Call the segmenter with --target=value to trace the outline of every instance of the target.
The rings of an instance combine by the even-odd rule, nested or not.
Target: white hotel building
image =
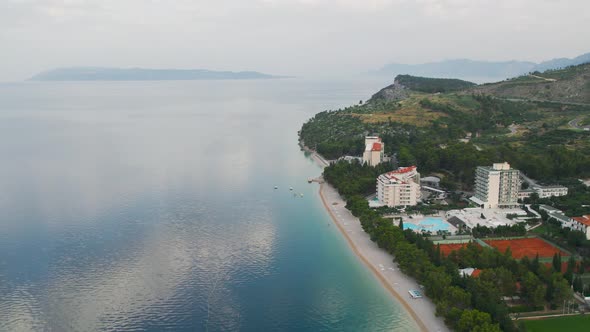
[[[385,150],[384,144],[379,137],[375,136],[367,136],[365,139],[365,150],[363,153],[363,163],[367,163],[370,166],[375,166],[382,162],[384,157],[384,148]]]
[[[520,185],[519,171],[515,169],[511,169],[509,163],[495,163],[491,166],[479,166],[476,168],[475,187],[475,195],[470,199],[484,209],[507,208],[518,206],[518,196]]]
[[[396,170],[380,175],[377,180],[377,197],[380,202],[390,207],[407,206],[411,206],[416,205],[418,200],[421,196],[420,191],[420,175],[417,171],[417,166],[411,166],[409,167],[401,167]]]

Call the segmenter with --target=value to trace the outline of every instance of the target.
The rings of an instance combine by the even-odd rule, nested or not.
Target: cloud
[[[217,1],[191,0],[164,1],[160,0],[68,0],[5,0],[0,3],[0,46],[2,50],[0,66],[0,80],[23,79],[38,71],[60,66],[83,65],[198,68],[238,70],[256,70],[274,73],[307,76],[323,73],[334,74],[363,72],[390,62],[417,62],[466,57],[493,60],[521,59],[538,61],[561,56],[573,56],[589,51],[583,32],[590,29],[590,1],[573,0],[566,3],[546,0],[364,0],[221,0]]]

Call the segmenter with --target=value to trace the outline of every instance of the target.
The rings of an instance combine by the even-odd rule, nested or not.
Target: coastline
[[[375,276],[381,284],[406,310],[422,331],[449,331],[443,320],[435,315],[436,309],[434,303],[425,296],[419,299],[410,299],[408,289],[420,289],[419,284],[412,278],[401,272],[394,261],[393,256],[377,246],[363,230],[358,218],[354,217],[349,210],[345,208],[346,203],[334,187],[327,183],[320,183],[319,194],[323,204],[332,220],[346,240],[349,246],[354,253],[369,269]],[[307,149],[306,150],[312,152],[312,158],[322,167],[326,166],[325,160],[314,151]]]

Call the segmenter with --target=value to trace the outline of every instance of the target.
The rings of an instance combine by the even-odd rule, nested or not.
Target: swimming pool
[[[410,229],[418,232],[422,232],[422,231],[426,232],[431,231],[429,232],[435,233],[440,230],[445,231],[449,231],[449,224],[441,218],[431,217],[427,217],[415,223],[411,223],[410,221],[404,221],[404,229]]]

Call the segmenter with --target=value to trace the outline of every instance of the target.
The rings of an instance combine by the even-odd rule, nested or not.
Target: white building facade
[[[533,187],[533,189],[539,196],[539,198],[546,198],[554,196],[566,196],[568,193],[568,188],[563,186],[539,186],[537,187]]]
[[[365,149],[363,153],[363,163],[366,163],[371,166],[375,166],[382,162],[384,158],[384,144],[378,136],[367,136],[365,139]]]
[[[491,166],[479,166],[476,168],[475,189],[475,196],[470,199],[485,209],[502,208],[518,207],[518,196],[520,185],[519,171],[515,169],[511,169],[509,163],[495,163]]]
[[[420,176],[415,165],[408,167],[401,167],[391,172],[380,175],[377,180],[377,198],[381,203],[390,207],[411,206],[416,205],[420,197]]]
[[[540,205],[538,210],[544,211],[548,213],[548,219],[553,219],[559,222],[562,228],[569,228],[572,230],[583,232],[585,235],[586,239],[590,240],[590,215],[586,215],[579,217],[569,217],[564,214],[563,211],[557,209],[546,205]]]
[[[536,186],[531,189],[524,189],[520,190],[518,194],[518,198],[522,200],[523,199],[532,197],[533,192],[537,194],[539,198],[546,198],[556,196],[566,196],[568,193],[568,188],[563,186]]]
[[[590,215],[583,215],[585,216],[578,217],[574,217],[572,218],[576,224],[577,228],[574,228],[584,233],[586,237],[587,240],[590,240]]]

